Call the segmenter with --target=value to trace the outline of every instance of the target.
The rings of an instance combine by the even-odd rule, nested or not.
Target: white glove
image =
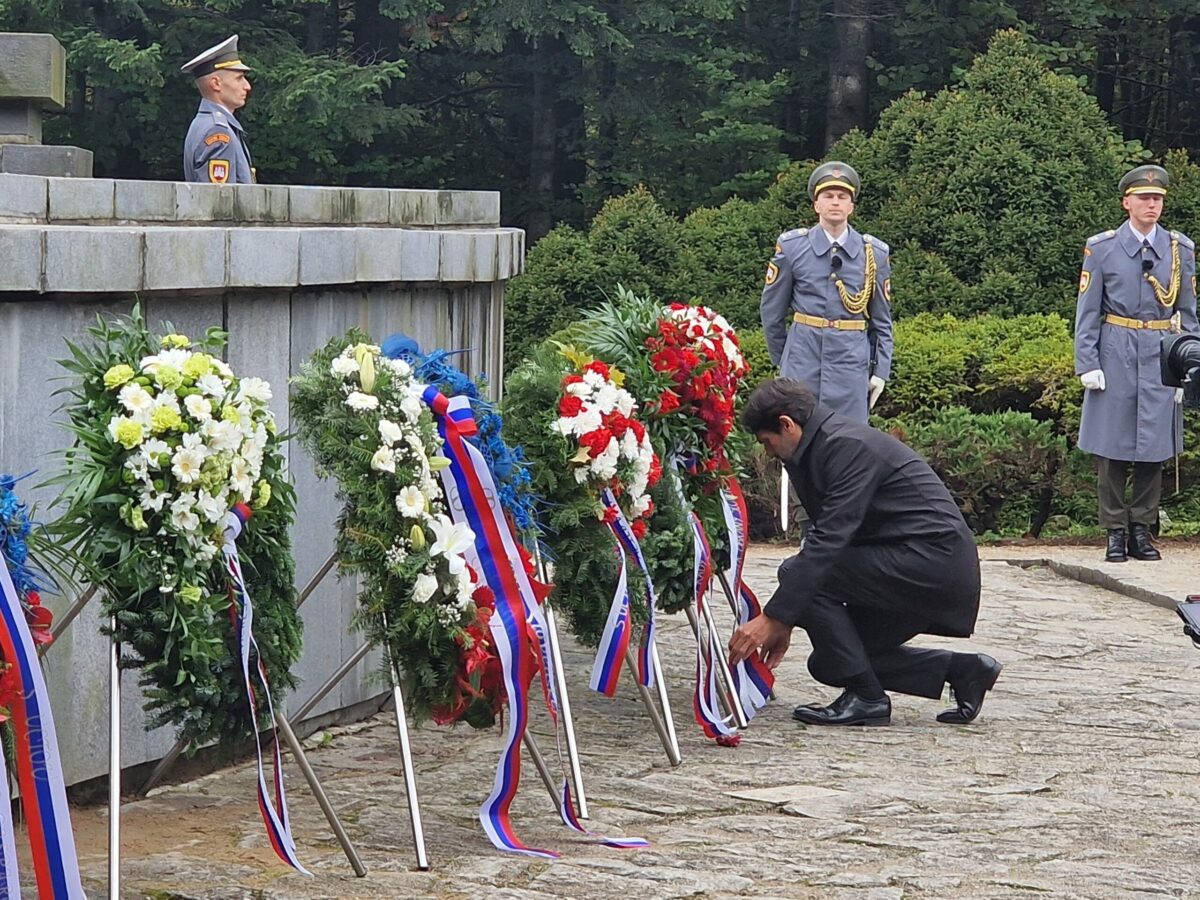
[[[1175,389],[1175,393],[1174,402],[1177,404],[1181,404],[1183,400],[1184,394],[1184,389],[1181,387]]]
[[[878,376],[872,375],[869,380],[869,385],[868,408],[872,409],[883,392],[886,381]]]
[[[1098,369],[1084,373],[1080,377],[1081,383],[1086,390],[1094,390],[1103,391],[1106,387],[1106,383],[1104,374],[1102,370]]]

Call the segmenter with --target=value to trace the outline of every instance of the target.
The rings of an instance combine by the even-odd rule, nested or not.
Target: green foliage
[[[225,513],[236,500],[251,500],[255,509],[239,545],[248,589],[254,605],[255,634],[276,702],[296,683],[289,670],[300,652],[301,624],[294,605],[293,569],[288,532],[294,517],[294,494],[266,403],[269,388],[250,399],[253,379],[236,380],[218,355],[225,347],[225,334],[214,328],[195,346],[179,335],[153,339],[137,307],[129,319],[96,322],[89,346],[68,345],[71,356],[59,362],[72,376],[63,405],[74,441],[65,454],[57,504],[65,508],[50,531],[90,564],[90,575],[101,589],[104,614],[115,619],[114,635],[128,654],[122,664],[139,669],[151,728],[171,723],[190,746],[242,737],[250,730],[239,652],[231,628],[229,587],[220,551]],[[171,426],[152,417],[129,432],[124,446],[110,427],[120,420],[132,426],[134,407],[121,385],[165,401],[203,398],[206,415],[199,418],[191,406],[174,401],[176,420]],[[180,454],[195,439],[204,450],[203,465],[185,479]],[[164,362],[155,370],[146,360],[167,351],[189,355],[181,370]],[[235,435],[207,430],[218,421]],[[253,474],[255,457],[262,457],[257,484]],[[216,393],[205,384],[204,377],[223,385]],[[218,441],[232,442],[228,450],[219,450]]]

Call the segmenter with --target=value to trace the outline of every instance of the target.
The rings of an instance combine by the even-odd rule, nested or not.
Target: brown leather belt
[[[827,319],[796,312],[793,317],[794,322],[817,328],[833,328],[839,330],[864,331],[868,327],[865,319]]]
[[[1142,330],[1167,331],[1173,327],[1172,319],[1148,320],[1140,320],[1107,313],[1104,317],[1104,322],[1118,326],[1135,330]]]

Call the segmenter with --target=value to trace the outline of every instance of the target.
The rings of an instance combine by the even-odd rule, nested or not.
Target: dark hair
[[[816,399],[812,392],[799,380],[780,377],[765,381],[753,391],[742,412],[741,420],[743,428],[752,433],[766,431],[780,433],[779,417],[788,416],[800,426],[806,425],[816,405]]]

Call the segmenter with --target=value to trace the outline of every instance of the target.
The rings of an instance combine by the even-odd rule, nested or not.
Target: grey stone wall
[[[228,360],[238,373],[269,379],[275,394],[273,406],[282,428],[290,426],[286,382],[313,351],[354,325],[381,338],[394,331],[407,331],[427,347],[464,348],[464,370],[487,373],[496,386],[502,371],[504,282],[522,269],[523,232],[498,227],[499,197],[493,193],[206,185],[45,178],[0,174],[0,471],[38,473],[22,484],[22,495],[39,504],[39,518],[51,519],[53,490],[32,487],[57,472],[60,452],[71,442],[55,411],[66,339],[81,342],[95,316],[126,313],[139,298],[153,329],[168,321],[185,334],[198,335],[213,324],[229,331]],[[64,765],[71,784],[107,772],[107,644],[101,637],[98,603],[84,613],[46,658]],[[297,670],[302,682],[291,703],[297,707],[361,641],[348,630],[357,592],[353,580],[339,581],[331,574],[304,606],[305,648]],[[317,481],[310,461],[297,446],[289,446],[289,464],[297,489],[299,509],[293,536],[299,586],[318,570],[333,548],[334,486]],[[172,733],[144,731],[140,697],[132,676],[124,686],[123,760],[126,766],[157,759],[174,743]],[[317,709],[317,714],[348,707],[384,691],[374,676],[379,662],[370,657]],[[57,614],[71,598],[48,599]]]

